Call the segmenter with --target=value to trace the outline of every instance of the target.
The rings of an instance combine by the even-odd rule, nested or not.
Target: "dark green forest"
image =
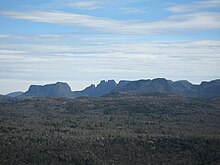
[[[164,94],[139,95],[131,94],[119,94],[96,98],[83,97],[72,99],[45,97],[31,98],[12,100],[0,103],[0,164],[106,164],[212,164],[220,164],[220,97],[204,99],[198,98],[190,98]]]

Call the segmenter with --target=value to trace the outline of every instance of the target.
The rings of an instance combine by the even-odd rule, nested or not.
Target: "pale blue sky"
[[[119,1],[113,0],[80,0],[82,1],[71,0],[0,0],[0,94],[21,90],[26,91],[30,84],[43,84],[61,81],[68,82],[73,90],[81,89],[93,83],[97,84],[100,80],[114,79],[118,81],[121,79],[127,79],[131,80],[164,77],[173,80],[177,80],[186,79],[194,83],[199,83],[203,80],[210,80],[220,78],[220,0],[123,0]]]

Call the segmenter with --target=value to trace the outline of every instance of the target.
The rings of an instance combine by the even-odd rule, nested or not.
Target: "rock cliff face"
[[[21,96],[43,96],[47,97],[45,96],[58,97],[71,97],[72,93],[70,86],[66,83],[60,82],[58,82],[54,84],[43,85],[45,86],[37,85],[31,85],[28,90],[28,91],[22,94]]]

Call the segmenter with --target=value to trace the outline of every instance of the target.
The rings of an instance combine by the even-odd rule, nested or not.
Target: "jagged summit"
[[[81,91],[79,91],[73,92],[73,96],[75,97],[86,96],[90,96],[95,97],[102,96],[109,93],[115,88],[116,88],[117,84],[114,80],[110,80],[106,81],[105,80],[101,80],[99,84],[97,86],[93,85],[93,84]]]

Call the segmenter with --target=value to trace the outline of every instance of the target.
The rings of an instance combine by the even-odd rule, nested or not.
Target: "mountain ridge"
[[[99,84],[97,85],[92,84],[84,89],[80,91],[71,91],[70,87],[67,83],[63,82],[58,82],[53,84],[39,85],[31,85],[28,90],[20,95],[14,96],[15,97],[66,97],[71,98],[88,96],[86,97],[99,97],[110,94],[114,93],[134,93],[140,94],[149,93],[164,93],[190,97],[209,97],[220,96],[220,79],[213,80],[208,82],[203,80],[200,84],[195,85],[186,80],[171,81],[164,78],[156,78],[154,79],[144,79],[133,81],[121,80],[117,83],[113,80],[101,80]],[[10,96],[10,94],[7,95]]]

